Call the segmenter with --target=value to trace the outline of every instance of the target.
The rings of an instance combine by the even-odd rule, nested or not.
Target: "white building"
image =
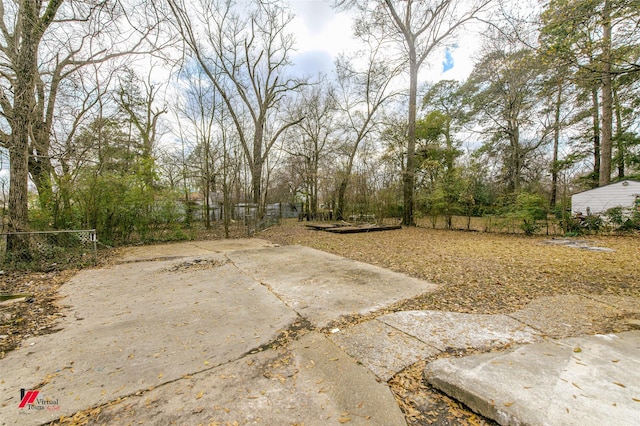
[[[584,215],[593,214],[601,214],[614,207],[622,207],[626,209],[640,208],[640,181],[628,180],[622,181],[574,194],[572,197],[572,215],[580,214]]]

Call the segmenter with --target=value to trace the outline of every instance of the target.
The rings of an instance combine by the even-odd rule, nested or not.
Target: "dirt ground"
[[[307,229],[304,224],[291,221],[262,232],[256,236],[282,245],[295,244],[304,245],[356,260],[373,264],[439,284],[442,288],[434,293],[390,307],[388,311],[420,309],[492,314],[514,312],[539,297],[565,294],[588,295],[616,295],[640,298],[640,236],[590,236],[582,239],[591,247],[603,247],[614,251],[595,251],[569,247],[562,244],[550,244],[551,237],[534,237],[412,228],[390,231],[340,235]],[[64,307],[58,302],[57,289],[76,272],[72,271],[57,271],[45,273],[16,273],[0,271],[0,294],[25,294],[24,298],[0,302],[0,360],[29,336],[54,332],[56,319],[64,314]],[[456,402],[428,387],[422,379],[423,361],[400,373],[389,382],[410,425],[468,425],[492,423],[470,412]],[[601,333],[621,331],[619,318],[603,318],[593,327]],[[357,322],[363,318],[346,318],[344,323]],[[112,257],[113,253],[105,253],[105,261]],[[455,353],[448,356],[461,356],[465,354]]]

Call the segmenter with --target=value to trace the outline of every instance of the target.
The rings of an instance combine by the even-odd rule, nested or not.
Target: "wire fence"
[[[97,236],[95,230],[64,230],[62,231],[45,231],[0,233],[0,268],[12,270],[47,271],[77,267],[94,266],[97,262]]]

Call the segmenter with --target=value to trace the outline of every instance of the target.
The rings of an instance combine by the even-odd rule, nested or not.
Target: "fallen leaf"
[[[197,394],[196,399],[199,399],[203,397],[204,393],[204,391],[201,391]]]

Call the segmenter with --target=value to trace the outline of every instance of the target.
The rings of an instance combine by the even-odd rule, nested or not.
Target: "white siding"
[[[636,198],[640,196],[640,182],[636,181],[623,181],[575,194],[572,197],[572,214],[581,213],[587,215],[587,207],[592,214],[599,214],[604,212],[611,208],[616,207],[633,208]]]

